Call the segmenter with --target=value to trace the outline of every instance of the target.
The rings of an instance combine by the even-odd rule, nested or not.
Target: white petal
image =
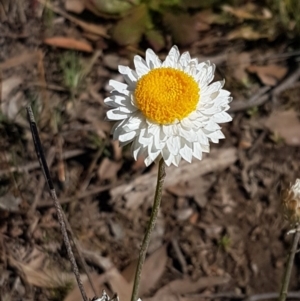
[[[147,157],[144,161],[144,162],[147,167],[154,161],[149,157]]]
[[[176,155],[179,153],[180,147],[180,138],[177,136],[173,137],[171,137],[167,139],[166,144],[166,145],[168,149],[171,154]]]
[[[189,63],[191,59],[189,52],[184,52],[180,57],[179,62],[183,68],[184,69]]]
[[[136,83],[138,79],[137,73],[133,70],[132,71],[129,67],[120,65],[118,68],[119,72],[122,74],[124,79],[132,91],[135,88],[136,84]]]
[[[213,80],[215,71],[215,66],[216,68],[215,64],[210,64],[209,68],[208,66],[207,80],[207,84],[211,82]]]
[[[143,60],[140,56],[136,55],[134,58],[134,63],[136,71],[137,74],[139,78],[146,74],[150,71],[144,59]]]
[[[183,71],[192,76],[195,77],[196,73],[197,73],[197,69],[198,61],[197,59],[191,59],[187,66],[186,65]]]
[[[159,150],[152,150],[152,147],[149,146],[148,148],[148,152],[149,156],[152,160],[153,161],[155,161],[156,157],[157,158],[161,151]]]
[[[221,139],[225,138],[224,134],[219,130],[220,131],[216,131],[212,133],[208,133],[207,136],[212,142],[217,143],[219,142],[219,139]]]
[[[202,107],[200,110],[201,113],[205,115],[211,115],[221,112],[222,110],[219,105],[215,104],[210,107]]]
[[[181,160],[181,157],[179,153],[178,155],[174,156],[173,155],[173,159],[172,163],[176,166],[178,166]]]
[[[142,126],[141,127],[142,121],[142,120],[138,118],[134,117],[135,118],[130,117],[126,123],[126,124],[123,125],[124,131],[127,132],[134,130],[139,130]]]
[[[230,92],[226,90],[222,89],[220,91],[219,97],[229,98],[228,97],[230,96]]]
[[[224,112],[219,112],[221,113],[218,113],[212,116],[212,118],[215,122],[220,123],[229,122],[233,119],[232,118],[228,113]]]
[[[198,141],[201,145],[209,145],[209,143],[208,139],[206,135],[203,131],[204,130],[200,129],[197,131],[197,135]]]
[[[195,142],[194,144],[193,142],[193,156],[198,159],[201,160],[202,158],[202,149],[200,143]]]
[[[191,163],[192,159],[192,149],[189,145],[185,144],[180,150],[180,154],[184,160],[185,160],[190,163]]]
[[[215,82],[211,84],[210,85],[205,87],[200,91],[202,97],[203,96],[210,95],[216,92],[220,91],[224,84],[224,81],[218,81],[216,82]]]
[[[174,156],[171,154],[165,149],[163,149],[162,152],[162,156],[166,165],[169,166],[172,164]]]
[[[185,138],[187,141],[191,141],[192,142],[197,141],[197,136],[195,132],[190,128],[189,130],[185,130],[183,127],[179,127],[179,134],[180,136]]]
[[[113,89],[117,91],[122,94],[127,95],[129,95],[129,91],[127,90],[128,86],[128,85],[114,80],[110,80],[109,83],[110,86],[114,88]]]
[[[209,121],[204,128],[206,130],[212,132],[218,130],[222,129],[221,128],[218,124],[211,119]]]
[[[202,62],[197,65],[197,71],[199,72],[204,68],[206,68],[210,66],[211,65],[210,61],[204,61],[206,62]]]
[[[132,152],[132,154],[135,160],[137,161],[138,157],[140,157],[139,153],[141,149],[141,145],[139,148],[135,148]]]
[[[147,49],[146,52],[146,57],[147,67],[148,65],[149,69],[153,69],[156,68],[161,67],[161,62],[157,55],[156,55],[152,49]]]
[[[162,130],[164,134],[168,137],[174,136],[179,134],[178,133],[176,125],[162,125]]]
[[[129,106],[133,108],[130,97],[123,95],[118,94],[114,94],[109,97],[107,97],[104,101],[108,106],[115,107],[124,106],[122,107],[127,107]]]
[[[207,145],[202,145],[201,143],[201,146],[202,152],[209,153],[210,151],[210,145],[209,144]]]
[[[121,107],[120,107],[118,108],[117,108],[107,111],[106,115],[109,120],[122,120],[128,118],[128,113],[123,112],[121,111]]]
[[[136,136],[136,132],[134,131],[126,133],[125,133],[121,135],[118,136],[118,140],[122,143],[126,143],[127,144],[131,142]]]
[[[143,146],[147,146],[151,144],[152,146],[153,141],[153,137],[152,135],[148,135],[148,137],[144,131],[141,131],[139,137],[138,136],[139,143],[143,145]]]
[[[183,127],[188,128],[192,128],[193,126],[193,124],[192,119],[191,121],[188,117],[183,119],[180,121],[180,122]]]
[[[178,49],[177,46],[173,46],[169,52],[169,53],[166,58],[162,65],[164,67],[177,67],[178,63],[179,56],[180,54]]]

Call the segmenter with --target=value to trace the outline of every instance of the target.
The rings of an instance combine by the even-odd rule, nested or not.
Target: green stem
[[[297,250],[298,243],[300,238],[300,226],[299,224],[295,230],[295,233],[293,238],[293,242],[290,250],[286,267],[282,284],[278,301],[285,301],[288,293],[288,288],[291,276],[292,269],[295,255]]]
[[[162,158],[159,162],[157,181],[155,194],[153,206],[150,218],[145,234],[140,250],[139,255],[135,276],[132,294],[131,301],[136,301],[138,298],[138,294],[141,277],[142,272],[142,268],[144,263],[148,247],[150,241],[150,237],[155,225],[157,218],[161,201],[162,193],[162,189],[165,176],[165,166],[164,161]]]

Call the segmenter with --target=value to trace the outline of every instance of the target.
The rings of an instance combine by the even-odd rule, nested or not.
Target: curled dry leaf
[[[250,73],[254,73],[258,76],[262,83],[269,86],[274,86],[286,75],[288,70],[286,67],[274,64],[269,64],[271,65],[263,66],[252,65],[246,68]]]
[[[167,256],[167,252],[166,245],[164,245],[151,254],[147,259],[144,265],[141,277],[140,292],[141,296],[147,293],[149,293],[150,290],[154,288],[161,278],[165,270],[167,262],[168,257]]]
[[[174,41],[177,44],[184,45],[188,45],[198,40],[199,37],[197,29],[198,21],[196,18],[187,13],[183,13],[175,14],[169,12],[164,15],[163,19],[164,23],[167,28],[171,33]],[[180,24],[180,26],[177,25]]]
[[[7,98],[11,92],[21,84],[23,80],[21,77],[14,75],[9,78],[2,81],[1,95],[0,95],[2,103],[3,102],[8,101]]]
[[[6,61],[0,63],[0,70],[3,71],[20,65],[35,62],[38,60],[40,53],[40,51],[33,51],[29,52],[24,52],[6,60]]]
[[[234,78],[240,82],[245,83],[247,83],[249,75],[246,71],[246,68],[250,65],[251,59],[251,53],[249,52],[232,52],[228,54],[228,65],[232,71]]]
[[[5,211],[16,212],[19,210],[19,206],[21,202],[22,201],[20,197],[17,197],[10,193],[8,193],[1,197],[0,198],[0,209],[4,210]]]
[[[112,180],[117,178],[117,173],[120,169],[122,165],[122,162],[118,162],[112,161],[107,158],[104,158],[102,161],[98,170],[98,175],[101,180]]]
[[[62,48],[76,50],[86,52],[92,52],[93,50],[92,46],[87,41],[79,40],[73,38],[58,36],[50,38],[48,38],[44,39],[44,43],[48,45],[57,47]]]
[[[97,296],[102,294],[100,293],[104,290],[108,291],[107,287],[104,284],[105,280],[103,276],[95,273],[90,273],[89,275],[96,289]],[[82,296],[80,291],[77,285],[75,285],[73,289],[69,292],[63,300],[64,301],[82,301]],[[84,289],[88,297],[89,296],[95,296],[88,279],[85,275],[83,280],[82,278]]]
[[[31,265],[31,263],[23,263],[18,261],[11,257],[9,257],[9,261],[10,265],[14,267],[21,272],[25,276],[28,283],[37,287],[48,288],[55,288],[64,286],[68,283],[74,284],[74,277],[72,273],[65,273],[55,268],[50,268],[52,269],[47,268],[37,267],[34,264],[34,260]]]
[[[173,294],[175,295],[188,294],[196,292],[202,289],[227,284],[230,280],[231,279],[227,276],[222,276],[224,277],[202,277],[195,281],[189,278],[185,279],[176,280],[172,281],[160,289],[158,291],[154,297],[153,300],[161,300],[161,297],[165,295],[169,295]]]
[[[264,32],[260,32],[255,30],[250,26],[240,26],[239,28],[232,31],[228,34],[227,38],[230,40],[239,39],[252,40],[256,40],[264,38],[270,38],[270,34]]]
[[[2,115],[6,117],[8,120],[12,120],[20,125],[24,125],[24,119],[20,113],[25,106],[26,102],[23,92],[19,91],[16,92],[16,90],[21,84],[23,80],[20,76],[12,76],[2,82],[2,89],[0,97],[1,101],[0,108]]]
[[[65,5],[65,9],[68,11],[79,14],[82,13],[85,8],[84,1],[80,0],[66,0]]]
[[[269,130],[278,135],[285,140],[286,144],[294,146],[300,146],[300,121],[298,117],[297,118],[297,113],[293,110],[289,110],[287,111],[273,111],[272,113],[266,121],[265,125]]]
[[[206,10],[201,10],[199,13],[195,14],[195,19],[200,21],[209,25],[216,24],[223,24],[228,22],[221,14],[219,15],[215,13],[210,9],[204,9]]]
[[[161,50],[165,45],[165,41],[163,33],[161,31],[154,29],[150,29],[145,32],[145,36],[147,40],[155,52],[157,52]]]
[[[143,269],[141,277],[140,290],[140,296],[145,294],[155,287],[158,282],[161,278],[165,270],[168,258],[167,253],[166,244],[152,253],[146,260]],[[133,284],[135,273],[137,263],[137,259],[130,264],[130,265],[126,267],[122,273],[123,277],[130,283],[131,287]]]
[[[103,62],[104,66],[105,66],[113,70],[118,70],[119,65],[121,65],[125,66],[130,64],[129,60],[126,58],[120,57],[119,55],[113,54],[108,54],[103,57]]]
[[[270,10],[266,8],[259,7],[258,5],[250,2],[242,6],[236,7],[235,7],[228,5],[223,5],[222,7],[223,11],[227,12],[231,14],[237,18],[247,20],[260,20],[269,19],[273,16]]]
[[[134,45],[139,43],[150,21],[149,13],[145,4],[141,4],[131,9],[126,16],[125,16],[113,27],[112,32],[112,36],[115,41],[120,45]]]
[[[129,1],[119,0],[80,0],[85,3],[86,8],[90,10],[92,12],[97,15],[110,14],[120,14],[125,12],[134,6],[138,5],[140,2],[140,0],[131,0]]]

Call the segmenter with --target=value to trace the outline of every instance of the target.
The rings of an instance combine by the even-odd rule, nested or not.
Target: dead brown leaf
[[[252,65],[246,68],[251,73],[256,73],[259,78],[261,82],[268,86],[274,86],[286,75],[288,70],[287,67],[279,65],[273,64],[269,64],[271,65],[263,66]]]
[[[250,26],[240,26],[240,27],[230,32],[227,37],[230,40],[238,39],[253,40],[257,40],[263,38],[269,38],[269,34],[267,33],[261,32],[254,30],[254,28]]]
[[[81,0],[66,0],[65,3],[65,9],[68,11],[79,14],[82,13],[85,8],[84,2]]]
[[[20,76],[14,75],[2,81],[2,86],[1,93],[0,98],[1,96],[1,101],[4,102],[8,99],[7,98],[11,92],[21,84],[23,80]]]
[[[118,70],[118,67],[121,65],[126,66],[130,64],[129,60],[127,58],[123,58],[118,55],[112,54],[108,54],[103,57],[103,62],[104,66],[105,66],[113,70]]]
[[[74,283],[74,277],[72,273],[65,273],[55,268],[50,269],[46,268],[37,267],[34,260],[32,263],[23,263],[18,261],[11,257],[9,257],[9,261],[10,265],[16,268],[25,275],[27,282],[32,285],[39,287],[46,288],[54,288],[58,287],[63,286],[67,283]]]
[[[206,193],[209,188],[209,184],[204,179],[200,181],[200,184],[198,178],[194,178],[189,181],[185,182],[181,182],[175,185],[167,187],[167,190],[171,193],[179,197],[189,197],[189,198],[193,197],[193,198],[199,207],[202,208],[206,205],[207,201]]]
[[[33,61],[35,62],[38,60],[40,51],[35,51],[27,53],[26,52],[11,58],[1,63],[0,64],[0,70],[4,70],[15,67],[21,65],[25,63],[29,63]]]
[[[158,249],[148,257],[144,265],[141,278],[140,290],[140,294],[143,295],[149,292],[150,290],[154,288],[161,278],[165,270],[168,258],[167,255],[166,244]]]
[[[2,86],[0,98],[1,99],[0,108],[2,113],[7,119],[12,120],[20,124],[24,125],[24,118],[20,114],[26,103],[24,95],[22,91],[18,91],[17,89],[24,80],[20,77],[15,75],[7,79],[2,82]]]
[[[19,205],[20,205],[22,200],[20,197],[16,196],[11,193],[8,193],[3,196],[0,197],[0,209],[5,211],[16,212],[19,210]]]
[[[273,16],[270,10],[266,8],[259,7],[259,6],[253,3],[249,2],[242,6],[236,7],[235,7],[228,5],[223,5],[222,7],[223,11],[227,12],[240,19],[251,20],[262,20],[269,19]]]
[[[266,121],[265,125],[269,130],[283,138],[288,145],[296,146],[300,146],[300,122],[295,111],[293,110],[289,110],[287,111],[273,111],[272,113]]]
[[[130,300],[132,289],[132,285],[127,281],[125,279],[119,271],[115,268],[114,268],[106,272],[107,276],[107,280],[109,283],[113,291],[117,293],[121,301],[122,300]]]
[[[203,277],[196,280],[198,281],[193,281],[192,279],[186,278],[188,279],[176,280],[172,281],[160,289],[158,291],[154,296],[154,300],[160,300],[160,297],[164,295],[168,295],[172,294],[177,295],[188,294],[193,293],[206,288],[221,285],[223,285],[229,282],[230,278],[228,277]]]
[[[86,41],[74,39],[74,38],[65,37],[59,36],[54,36],[56,37],[48,38],[44,39],[44,43],[51,46],[62,48],[75,50],[87,52],[92,52],[93,50],[92,46]]]
[[[249,78],[248,72],[247,74],[246,69],[250,64],[251,60],[251,56],[250,52],[239,52],[241,53],[236,52],[232,52],[228,54],[228,66],[232,66],[231,70],[232,70],[234,78],[240,82],[245,83],[248,81],[248,76]]]
[[[101,163],[98,170],[98,175],[101,180],[112,180],[117,178],[117,174],[120,169],[122,166],[122,162],[118,162],[112,161],[107,158],[104,158]]]
[[[105,279],[103,276],[95,273],[90,273],[90,277],[95,287],[97,295],[102,295],[102,291],[104,290],[109,293],[110,293],[107,287],[104,285]],[[82,301],[82,296],[80,291],[77,285],[75,285],[73,289],[66,296],[63,301]],[[88,279],[85,275],[83,281],[83,286],[87,296],[91,298],[95,296]]]
[[[222,16],[215,13],[210,9],[205,9],[203,10],[202,10],[196,14],[195,15],[195,19],[207,24],[211,25],[212,24],[223,24],[224,22]]]
[[[115,141],[112,141],[113,152],[114,156],[114,160],[117,161],[121,160],[123,156],[122,151],[122,147],[120,147],[119,142],[117,140],[113,140]]]
[[[140,289],[140,295],[147,294],[151,289],[155,287],[155,286],[161,278],[165,270],[167,261],[167,256],[166,245],[164,245],[151,254],[146,260],[143,269],[141,278]],[[122,273],[123,277],[130,283],[131,287],[133,284],[135,273],[137,262],[135,259],[128,267],[126,267]]]
[[[198,40],[199,36],[198,37],[197,25],[200,22],[197,20],[189,14],[188,13],[184,13],[174,14],[170,12],[163,14],[163,21],[168,30],[171,32],[173,38],[175,43],[177,43],[181,45],[188,45]],[[179,23],[182,26],[178,26]]]

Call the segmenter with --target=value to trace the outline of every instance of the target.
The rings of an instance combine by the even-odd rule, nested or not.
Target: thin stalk
[[[131,301],[136,301],[138,298],[139,287],[141,279],[142,269],[145,259],[150,240],[151,234],[155,226],[158,214],[161,201],[164,180],[165,178],[165,166],[164,161],[162,158],[159,162],[157,181],[156,188],[153,205],[151,214],[150,218],[144,237],[140,250],[139,255],[134,281],[132,294]]]
[[[63,210],[57,197],[50,173],[39,136],[34,116],[32,111],[31,106],[27,106],[28,121],[29,121],[35,148],[38,159],[46,181],[48,185],[49,189],[57,214],[58,220],[63,238],[66,248],[69,259],[80,291],[84,301],[88,301],[88,299],[84,289],[78,268],[72,249],[64,220]]]
[[[295,255],[297,251],[297,247],[299,242],[300,236],[300,226],[299,224],[295,230],[295,233],[293,237],[293,240],[291,248],[289,252],[289,254],[285,271],[283,279],[279,297],[278,301],[285,301],[288,293],[288,289],[292,271]]]

